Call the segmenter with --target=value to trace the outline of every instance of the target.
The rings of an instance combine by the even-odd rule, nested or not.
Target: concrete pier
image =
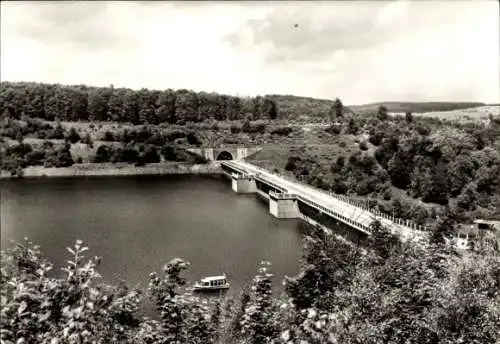
[[[269,194],[269,210],[272,215],[277,218],[297,218],[301,216],[298,206],[297,200],[295,195],[282,193],[276,193],[271,191]]]
[[[240,175],[233,173],[232,176],[232,190],[237,193],[256,193],[257,191],[257,187],[255,181],[255,180],[252,176],[246,175]]]

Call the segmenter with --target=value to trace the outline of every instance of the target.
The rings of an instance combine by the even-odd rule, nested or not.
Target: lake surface
[[[191,269],[184,275],[193,281],[207,275],[227,274],[232,284],[229,295],[238,295],[242,286],[248,284],[256,273],[260,261],[269,260],[272,264],[275,286],[278,290],[285,275],[292,276],[297,273],[302,245],[298,221],[294,219],[277,219],[268,213],[268,204],[258,200],[255,195],[240,195],[233,192],[229,181],[219,177],[185,176],[69,178],[10,180],[2,181],[1,218],[1,249],[12,246],[11,240],[20,241],[27,237],[36,244],[41,245],[42,252],[59,268],[69,257],[66,247],[81,238],[89,248],[88,255],[103,257],[99,270],[105,281],[125,280],[129,286],[147,287],[149,273],[155,271],[160,273],[164,264],[172,258],[179,257],[191,262]]]

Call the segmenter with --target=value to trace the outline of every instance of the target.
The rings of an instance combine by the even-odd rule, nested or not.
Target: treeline
[[[106,121],[127,122],[135,124],[157,124],[161,123],[180,124],[191,122],[200,122],[210,119],[219,121],[244,119],[250,117],[254,119],[276,119],[278,115],[278,107],[276,101],[268,97],[245,98],[204,92],[195,92],[183,89],[179,90],[168,89],[163,91],[143,89],[137,91],[125,88],[80,86],[19,82],[2,82],[0,90],[0,114],[6,113],[13,118],[20,118],[23,114],[28,117],[39,118],[51,121],[55,120],[68,121]]]
[[[181,273],[191,265],[179,258],[168,261],[161,273],[150,273],[147,292],[128,288],[126,284],[110,285],[99,282],[98,259],[85,259],[87,249],[79,239],[73,247],[68,248],[69,259],[61,277],[54,277],[48,273],[54,267],[43,256],[38,247],[27,241],[7,251],[2,251],[2,265],[0,271],[0,293],[1,299],[0,338],[3,343],[114,343],[147,344],[182,343],[253,344],[274,343],[279,344],[312,343],[318,344],[347,343],[377,344],[388,343],[469,343],[496,344],[500,334],[500,259],[487,246],[465,258],[458,257],[444,242],[440,231],[434,232],[429,245],[425,247],[409,242],[402,242],[377,222],[372,223],[372,236],[364,250],[341,241],[319,229],[310,230],[304,241],[304,252],[297,277],[285,278],[283,295],[273,295],[273,278],[269,263],[262,263],[249,289],[243,291],[238,299],[207,301],[181,290],[188,283]],[[149,299],[156,307],[157,319],[140,317],[138,310]]]
[[[67,167],[71,166],[75,163],[71,153],[69,144],[59,145],[54,145],[51,141],[47,141],[35,148],[31,145],[26,143],[20,142],[15,145],[8,147],[0,152],[0,170],[9,171],[13,175],[22,176],[23,174],[22,169],[29,166],[60,167]]]
[[[175,145],[167,144],[161,147],[160,151],[153,145],[141,145],[137,148],[135,144],[129,144],[122,147],[116,147],[112,145],[102,145],[98,147],[96,154],[92,161],[94,163],[105,163],[109,162],[116,163],[122,162],[132,164],[136,166],[142,166],[151,163],[157,163],[161,162],[161,154],[165,161],[179,162],[183,162],[195,164],[203,164],[208,162],[204,157],[195,154]]]
[[[164,161],[175,162],[183,162],[193,164],[204,164],[208,162],[205,158],[192,153],[181,147],[168,143],[164,145],[159,149],[154,145],[150,144],[132,143],[122,145],[104,144],[98,147],[95,154],[89,162],[96,163],[126,163],[141,166],[152,163],[158,163],[162,161],[162,155]],[[67,142],[63,144],[55,144],[50,141],[45,141],[41,144],[33,145],[28,143],[20,142],[7,147],[0,152],[0,170],[8,171],[13,176],[22,176],[24,168],[31,166],[56,167],[68,167],[74,164],[83,162],[81,157],[74,159],[71,152],[71,145]]]

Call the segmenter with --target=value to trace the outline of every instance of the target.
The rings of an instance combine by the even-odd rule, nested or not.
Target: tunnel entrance
[[[233,158],[232,154],[226,151],[221,151],[223,152],[219,153],[216,160],[233,160]]]

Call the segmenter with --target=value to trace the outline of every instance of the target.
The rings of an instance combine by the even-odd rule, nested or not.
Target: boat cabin
[[[225,275],[221,275],[219,276],[212,276],[204,278],[194,284],[194,290],[210,290],[225,289],[229,288],[230,284],[229,284]]]
[[[211,276],[213,277],[208,277],[204,278],[200,281],[200,285],[206,287],[213,287],[222,286],[226,285],[227,281],[226,280],[226,276]]]

